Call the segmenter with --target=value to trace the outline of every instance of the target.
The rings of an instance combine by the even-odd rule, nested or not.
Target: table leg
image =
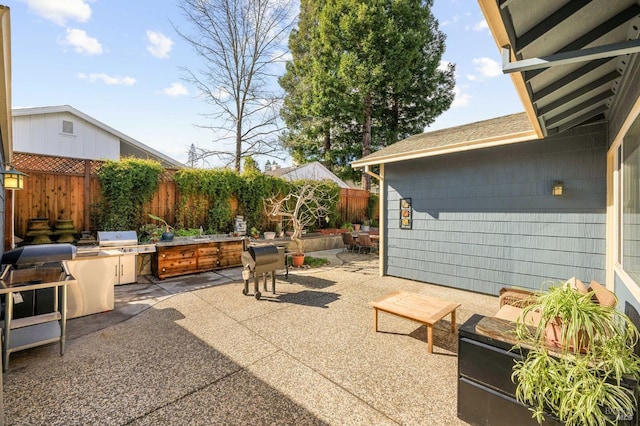
[[[377,308],[373,308],[373,318],[374,332],[377,332],[378,330],[378,310]]]
[[[451,330],[455,335],[456,329],[456,310],[454,309],[451,313]]]
[[[433,353],[433,326],[431,325],[427,325],[427,337],[428,351],[429,353]]]

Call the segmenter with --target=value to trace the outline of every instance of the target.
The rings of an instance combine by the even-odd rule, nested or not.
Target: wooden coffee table
[[[452,333],[456,333],[456,309],[462,304],[444,301],[413,293],[402,291],[397,291],[386,295],[369,303],[374,309],[373,317],[374,325],[374,331],[378,332],[378,311],[381,311],[392,314],[427,325],[427,334],[428,352],[433,353],[433,325],[440,320],[449,314],[451,315],[451,329]]]

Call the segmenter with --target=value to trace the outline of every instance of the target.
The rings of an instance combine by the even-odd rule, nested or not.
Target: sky
[[[210,130],[197,127],[210,124],[204,116],[211,108],[185,79],[184,67],[195,70],[202,66],[202,60],[176,32],[174,26],[188,31],[190,24],[184,20],[175,0],[4,0],[11,13],[12,103],[14,108],[68,105],[152,148],[181,162],[187,163],[189,146],[214,149],[215,137]],[[434,0],[433,12],[446,36],[446,50],[441,60],[456,64],[455,99],[450,109],[437,118],[427,131],[455,126],[523,111],[522,105],[509,76],[501,74],[500,53],[489,31],[476,0]],[[290,158],[284,157],[278,161],[283,167],[291,165]],[[199,166],[221,166],[215,160]],[[262,167],[265,158],[257,161]]]

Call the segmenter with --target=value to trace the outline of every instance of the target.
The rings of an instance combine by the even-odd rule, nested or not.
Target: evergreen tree
[[[440,62],[445,46],[445,38],[431,12],[433,0],[301,0],[301,10],[297,29],[290,34],[289,45],[293,58],[279,82],[286,92],[285,103],[281,113],[289,131],[283,135],[283,142],[297,161],[321,160],[342,178],[353,178],[353,172],[349,166],[350,162],[413,134],[421,132],[449,107],[453,99],[453,64],[441,69]],[[366,175],[363,184],[368,189],[370,184]]]

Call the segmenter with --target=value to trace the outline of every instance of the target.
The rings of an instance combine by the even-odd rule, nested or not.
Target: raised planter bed
[[[350,231],[348,229],[338,228],[329,228],[325,229],[320,229],[319,232],[323,235],[337,235],[348,232]]]

